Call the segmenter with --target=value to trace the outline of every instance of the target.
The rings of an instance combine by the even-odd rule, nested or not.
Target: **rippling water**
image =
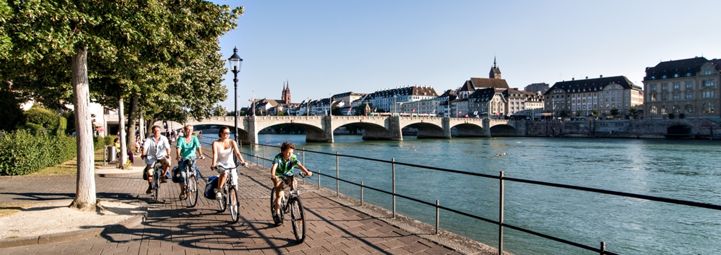
[[[306,149],[390,160],[393,156],[398,161],[496,175],[502,170],[506,176],[697,201],[721,205],[721,143],[706,141],[534,138],[491,138],[439,140],[418,140],[406,136],[404,141],[379,141],[365,142],[356,136],[336,136],[335,144],[305,143],[303,135],[260,135],[259,142],[265,144],[279,144],[284,141],[291,141]],[[721,211],[716,211],[613,196],[510,182],[506,182],[505,205],[505,223],[596,247],[602,241],[607,242],[607,250],[624,254],[721,254]],[[397,166],[397,192],[434,203],[437,198],[443,205],[494,220],[498,220],[498,181],[490,179]],[[391,168],[388,164],[341,158],[340,177],[390,191]],[[566,245],[506,229],[504,237],[506,250],[519,254],[592,254]],[[497,243],[497,226],[443,211],[441,219],[441,227],[470,237],[495,247]],[[398,198],[398,212],[432,224],[435,218],[434,208]],[[306,165],[313,170],[335,175],[335,157],[306,153]],[[392,201],[387,195],[366,191],[366,200],[389,209]],[[250,147],[246,145],[242,150],[271,157],[279,151],[273,148]],[[359,188],[341,183],[341,192],[358,197]],[[335,182],[321,177],[321,185],[335,189]]]

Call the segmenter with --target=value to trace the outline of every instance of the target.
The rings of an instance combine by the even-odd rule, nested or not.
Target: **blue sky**
[[[363,92],[414,85],[433,86],[437,92],[459,87],[469,77],[487,77],[495,55],[503,76],[511,86],[521,88],[535,82],[553,83],[573,78],[624,75],[641,87],[645,67],[656,65],[660,61],[694,57],[721,58],[721,36],[719,32],[721,1],[619,0],[594,1],[572,0],[524,1],[497,1],[363,0],[327,0],[283,1],[256,0],[252,1],[213,1],[232,6],[243,5],[246,13],[239,18],[237,28],[224,35],[220,41],[223,55],[229,58],[235,45],[244,61],[239,78],[238,101],[244,107],[250,98],[280,98],[283,82],[289,81],[294,103],[309,98],[321,98],[348,91]],[[232,110],[232,74],[228,73],[224,82],[231,93],[223,106]]]

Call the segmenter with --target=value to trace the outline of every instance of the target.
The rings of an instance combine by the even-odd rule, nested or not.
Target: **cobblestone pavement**
[[[269,208],[270,180],[265,169],[241,169],[240,182],[241,217],[238,223],[231,223],[228,211],[221,213],[217,212],[218,202],[200,197],[196,208],[188,208],[178,197],[179,187],[171,181],[162,185],[160,196],[164,203],[152,203],[149,196],[144,194],[146,186],[139,175],[96,177],[99,198],[141,199],[149,202],[148,216],[142,224],[133,228],[127,228],[119,225],[109,226],[97,237],[60,243],[56,243],[0,249],[1,254],[219,254],[453,254],[457,252],[363,213],[309,189],[302,195],[308,229],[305,243],[296,243],[289,223],[276,227],[272,222]],[[12,177],[0,178],[0,201],[66,199],[74,196],[75,176],[52,176],[48,177]],[[207,169],[208,159],[199,161],[203,169]],[[210,171],[204,171],[204,175],[209,175]],[[200,188],[206,184],[201,181]]]

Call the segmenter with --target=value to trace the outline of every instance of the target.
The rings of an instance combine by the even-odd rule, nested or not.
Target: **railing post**
[[[336,196],[339,197],[339,159],[338,152],[336,152],[336,171]]]
[[[318,172],[317,179],[317,181],[318,189],[322,188],[321,187],[321,176],[320,171],[321,169],[319,168],[317,172]]]
[[[436,218],[435,223],[435,235],[438,235],[439,231],[440,219],[440,205],[439,200],[436,200],[435,213]]]
[[[503,233],[504,211],[504,179],[503,181],[504,175],[504,171],[500,171],[499,178],[499,212],[498,235],[498,254],[501,255],[503,254]]]
[[[360,189],[360,205],[363,206],[364,204],[364,182],[362,179]]]
[[[396,180],[395,176],[396,176],[395,158],[392,158],[392,215],[395,220],[396,216]]]
[[[600,254],[603,255],[605,254],[606,248],[606,243],[602,241],[600,243]]]

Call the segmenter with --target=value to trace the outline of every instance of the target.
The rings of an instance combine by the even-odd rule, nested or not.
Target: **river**
[[[289,140],[301,148],[312,150],[398,161],[494,175],[504,170],[505,176],[696,201],[721,205],[721,143],[717,141],[692,141],[518,137],[450,139],[419,139],[404,137],[405,141],[362,141],[359,136],[336,136],[334,144],[314,143],[305,144],[305,135],[259,135],[259,143],[276,145]],[[717,211],[607,195],[511,182],[505,184],[505,223],[595,247],[602,241],[606,242],[607,250],[623,254],[718,254],[721,250],[721,211]],[[494,220],[498,220],[498,180],[397,166],[397,192],[433,203],[438,199],[442,205]],[[573,247],[505,228],[504,249],[517,254],[593,254]],[[365,185],[391,191],[391,168],[389,164],[342,158],[340,164],[340,177],[359,182],[363,180]],[[441,227],[496,247],[498,238],[496,225],[441,211]],[[397,206],[399,213],[433,224],[435,208],[398,198]],[[306,166],[315,171],[335,176],[335,157],[306,153]],[[390,209],[392,201],[388,195],[366,190],[365,200]],[[274,148],[245,146],[242,151],[271,157],[279,151]],[[359,187],[341,183],[341,192],[358,198]],[[335,181],[321,177],[322,186],[335,189]],[[204,142],[211,138],[207,135]]]

